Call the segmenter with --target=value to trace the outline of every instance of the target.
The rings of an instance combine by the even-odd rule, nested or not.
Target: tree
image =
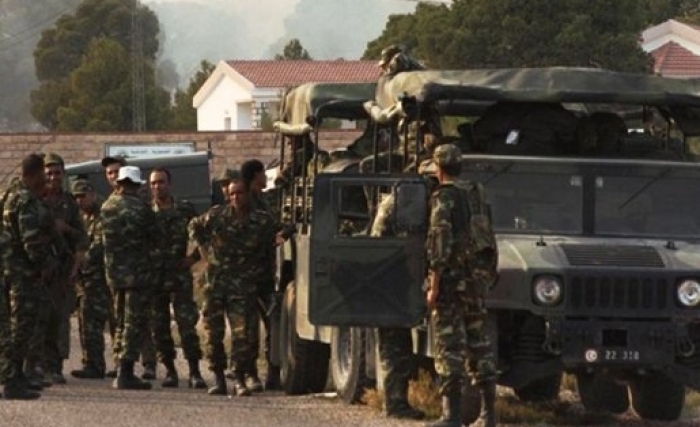
[[[390,17],[384,32],[368,44],[363,58],[377,59],[382,48],[390,44],[401,43],[415,56],[433,68],[533,67],[546,66],[593,66],[622,71],[650,71],[651,61],[638,45],[639,34],[645,28],[647,16],[637,0],[572,0],[553,2],[546,0],[533,0],[526,2],[515,0],[454,0],[451,5],[419,4],[414,13]]]
[[[193,98],[205,82],[211,75],[215,68],[213,64],[205,60],[200,63],[200,68],[190,79],[187,89],[185,91],[177,89],[174,99],[172,130],[188,130],[197,131],[197,113],[193,106]]]
[[[31,110],[34,117],[45,127],[52,130],[131,130],[132,104],[130,71],[131,25],[131,12],[136,0],[84,0],[78,7],[75,13],[60,17],[54,27],[44,31],[34,51],[35,69],[41,85],[31,93]],[[161,129],[168,126],[169,97],[156,83],[154,73],[154,62],[158,49],[159,23],[154,13],[144,6],[139,6],[138,15],[142,22],[143,36],[146,117],[148,129]]]
[[[308,52],[302,45],[299,39],[294,38],[289,41],[283,48],[283,53],[275,55],[275,60],[310,60],[312,59]]]

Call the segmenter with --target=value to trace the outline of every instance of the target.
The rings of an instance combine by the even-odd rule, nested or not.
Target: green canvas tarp
[[[392,78],[382,78],[378,83],[376,101],[381,108],[387,108],[397,103],[404,96],[414,97],[420,102],[432,102],[452,100],[461,100],[491,102],[507,101],[520,102],[597,103],[632,104],[655,106],[683,106],[700,107],[700,82],[696,80],[671,79],[652,75],[616,72],[596,69],[561,67],[546,68],[492,69],[421,71],[402,72]]]
[[[291,89],[284,96],[280,111],[280,120],[289,125],[294,126],[304,124],[308,116],[319,114],[323,117],[329,117],[349,120],[366,118],[367,114],[362,105],[366,101],[373,99],[376,91],[376,83],[307,83]]]

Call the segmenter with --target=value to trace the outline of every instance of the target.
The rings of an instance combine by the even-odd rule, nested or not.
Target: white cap
[[[134,183],[139,184],[143,184],[147,183],[141,178],[141,171],[139,167],[135,166],[124,166],[120,167],[116,181],[119,182],[127,179]]]

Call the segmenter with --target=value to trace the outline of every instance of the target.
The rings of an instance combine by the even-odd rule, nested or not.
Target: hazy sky
[[[169,58],[174,62],[182,80],[186,81],[197,68],[200,61],[206,59],[215,63],[221,60],[234,59],[271,59],[291,38],[298,38],[314,59],[333,59],[337,58],[358,59],[364,52],[367,42],[377,37],[383,29],[390,14],[411,12],[417,3],[409,0],[141,0],[158,14],[164,34],[163,58]]]

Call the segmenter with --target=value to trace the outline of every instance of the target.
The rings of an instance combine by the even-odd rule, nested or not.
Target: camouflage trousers
[[[435,333],[435,367],[440,379],[439,393],[444,396],[461,389],[466,379],[468,365],[468,373],[475,384],[495,379],[498,375],[496,360],[489,339],[484,330],[486,315],[483,302],[471,301],[467,300],[461,295],[445,293],[441,290],[436,307],[432,313],[432,320]]]
[[[262,343],[262,349],[268,367],[272,365],[270,360],[271,342],[271,322],[269,312],[275,294],[273,292],[260,294],[256,297],[256,306],[259,317],[262,322],[265,332]],[[246,373],[257,373],[257,356],[250,361],[250,365],[246,369]],[[261,347],[260,334],[253,338],[255,340],[252,345],[256,353],[256,355]],[[233,371],[234,364],[233,355],[230,361],[230,366]],[[233,347],[233,336],[232,338],[232,349]]]
[[[76,305],[76,295],[74,286],[68,284],[66,280],[58,279],[49,286],[47,292],[41,296],[41,308],[38,313],[37,325],[30,343],[28,359],[35,363],[43,364],[44,368],[52,371],[58,371],[63,360],[69,358],[70,346],[70,317]]]
[[[176,355],[175,345],[171,333],[171,305],[178,329],[185,358],[198,360],[202,358],[202,351],[200,345],[200,340],[196,329],[196,325],[199,319],[199,311],[193,296],[193,289],[192,280],[184,280],[181,286],[172,291],[164,290],[157,291],[154,296],[152,317],[155,345],[161,362],[175,359]]]
[[[12,366],[8,357],[8,353],[11,343],[11,334],[10,309],[7,291],[2,283],[0,283],[0,383],[4,383],[11,375]]]
[[[29,349],[29,345],[36,328],[38,314],[41,308],[40,293],[34,280],[23,278],[19,279],[7,279],[6,284],[9,288],[9,300],[10,330],[9,342],[4,351],[5,359],[10,362],[24,362],[27,358]],[[15,378],[23,374],[15,369],[15,363],[6,369],[6,378]]]
[[[110,290],[105,283],[87,283],[82,285],[82,291],[79,298],[78,315],[80,339],[82,350],[82,360],[83,366],[90,366],[101,372],[106,372],[105,355],[105,340],[104,335],[105,325],[109,323],[112,315],[112,300]]]
[[[113,343],[113,353],[116,360],[124,360],[137,361],[145,340],[150,339],[150,330],[149,325],[152,300],[152,291],[148,289],[113,289],[115,321],[116,325]]]
[[[385,404],[389,410],[393,405],[399,405],[408,401],[407,400],[409,381],[415,374],[415,359],[413,355],[413,347],[411,333],[411,329],[401,328],[379,328],[377,331],[379,350],[379,355],[382,367],[385,372],[384,382]]]
[[[259,344],[259,318],[257,310],[257,296],[253,294],[234,294],[224,289],[219,289],[215,286],[205,290],[205,299],[203,311],[204,326],[207,333],[207,341],[205,350],[212,372],[223,371],[226,367],[226,357],[224,342],[227,318],[231,332],[231,353],[232,369],[236,372],[246,372],[256,360],[259,348],[255,346]]]

